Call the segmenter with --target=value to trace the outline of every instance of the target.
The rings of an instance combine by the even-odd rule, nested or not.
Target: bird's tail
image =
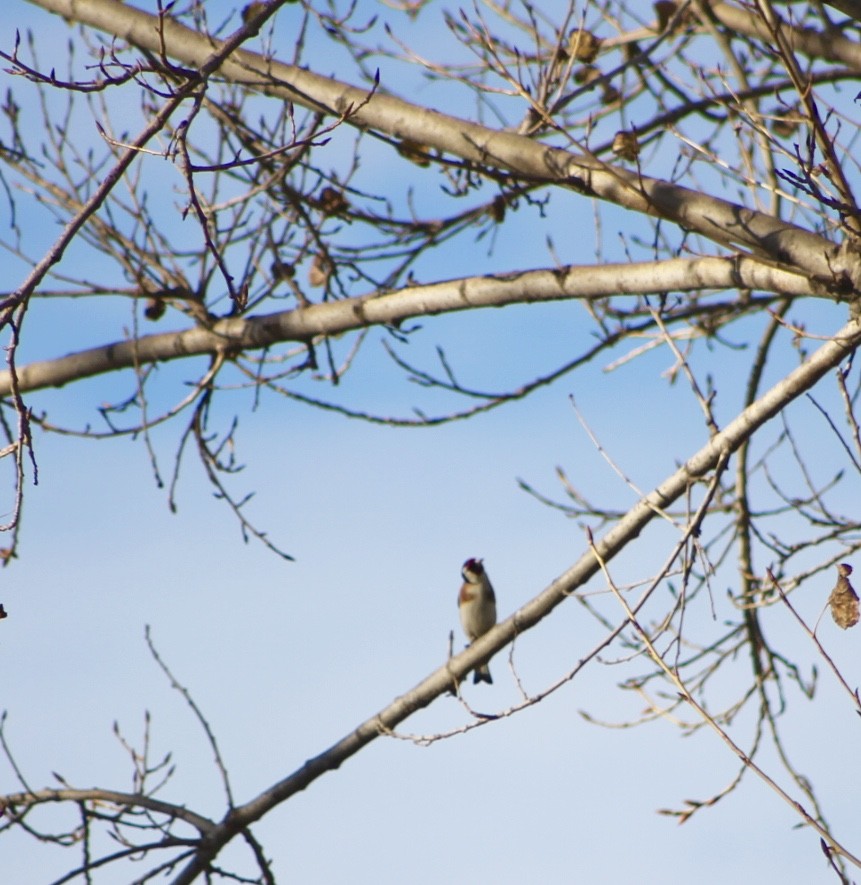
[[[474,670],[473,681],[475,685],[481,682],[492,684],[493,682],[488,664],[482,664]]]

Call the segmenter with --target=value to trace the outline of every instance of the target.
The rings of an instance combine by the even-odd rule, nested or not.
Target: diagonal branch
[[[202,873],[222,848],[238,833],[263,816],[274,807],[304,789],[326,772],[333,771],[381,734],[389,732],[408,717],[447,691],[480,663],[499,651],[548,615],[640,534],[647,524],[731,455],[762,426],[844,360],[861,342],[861,324],[853,320],[805,362],[749,406],[657,488],[643,498],[605,535],[568,570],[537,596],[449,661],[411,690],[368,719],[337,743],[307,762],[293,773],[246,804],[233,809],[203,841],[195,857],[175,880],[175,885],[188,885]]]
[[[780,265],[791,265],[822,281],[848,291],[861,277],[861,261],[825,238],[775,218],[740,205],[604,163],[593,156],[549,147],[520,134],[493,129],[390,96],[357,87],[244,50],[234,52],[219,69],[230,80],[314,110],[349,118],[347,124],[377,132],[391,138],[417,143],[480,165],[503,169],[535,182],[553,183],[653,216],[662,217],[725,246],[742,246]],[[160,19],[114,0],[29,0],[36,5],[83,24],[93,26],[155,53],[164,52],[190,66],[201,65],[219,43],[168,18]]]

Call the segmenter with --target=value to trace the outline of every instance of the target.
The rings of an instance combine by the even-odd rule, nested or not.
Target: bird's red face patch
[[[462,569],[465,573],[467,571],[476,574],[481,574],[483,571],[482,560],[473,558],[469,558],[464,564]]]

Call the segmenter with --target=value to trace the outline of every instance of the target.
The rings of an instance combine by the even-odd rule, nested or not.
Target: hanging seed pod
[[[640,149],[636,133],[628,131],[620,131],[615,134],[612,146],[613,153],[622,159],[627,160],[634,160],[638,156]]]
[[[502,223],[504,220],[506,212],[506,199],[501,195],[496,195],[488,210],[490,215],[497,224]]]
[[[678,4],[672,0],[660,0],[653,4],[657,19],[657,31],[661,32],[666,29],[671,19],[675,14],[678,8]]]
[[[568,52],[575,60],[588,64],[595,60],[603,43],[602,39],[597,37],[588,31],[578,29],[571,33],[569,39]]]
[[[399,154],[421,167],[425,168],[430,166],[429,147],[407,139],[405,139],[395,146]]]
[[[317,204],[324,213],[329,216],[338,214],[349,208],[349,203],[342,192],[332,187],[328,187],[323,188],[318,197]]]
[[[598,79],[602,76],[600,69],[592,65],[585,65],[574,71],[574,81],[579,84],[587,85]]]
[[[164,315],[166,308],[166,304],[163,299],[156,297],[150,297],[146,302],[144,309],[144,314],[145,318],[151,321],[157,321]]]

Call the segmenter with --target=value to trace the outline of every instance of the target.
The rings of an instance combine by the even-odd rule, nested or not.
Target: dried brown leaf
[[[325,256],[318,254],[314,258],[308,274],[308,279],[311,286],[316,287],[322,287],[327,283],[332,270],[331,264]]]
[[[859,620],[859,598],[848,579],[853,570],[849,564],[844,563],[837,566],[839,575],[837,583],[831,593],[828,601],[834,621],[843,629],[847,629],[856,625]]]

